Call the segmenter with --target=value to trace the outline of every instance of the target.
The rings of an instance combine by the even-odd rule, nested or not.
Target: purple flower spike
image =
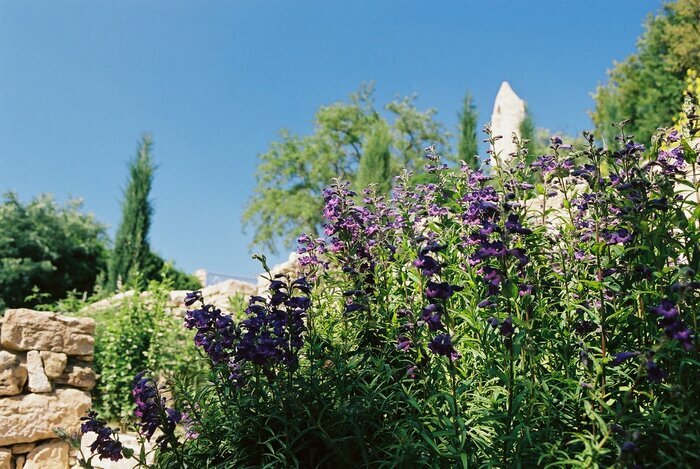
[[[89,411],[87,417],[81,417],[82,423],[80,429],[83,434],[94,432],[98,436],[90,446],[90,452],[99,454],[99,460],[108,459],[114,461],[118,461],[123,458],[122,451],[123,447],[121,442],[114,438],[115,432],[111,428],[106,426],[106,422],[97,418],[98,416],[97,412]]]
[[[160,395],[158,388],[152,377],[151,377],[144,371],[137,374],[134,378],[132,396],[137,409],[133,413],[139,420],[138,425],[140,434],[148,440],[152,437],[156,430],[160,430],[163,433],[157,438],[156,442],[163,450],[176,439],[174,432],[176,426],[180,421],[182,417],[181,413],[175,409],[166,407],[165,402],[165,398]]]

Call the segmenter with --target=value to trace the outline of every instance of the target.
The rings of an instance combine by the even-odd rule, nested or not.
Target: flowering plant
[[[575,149],[553,136],[549,152],[529,163],[525,142],[514,139],[519,151],[510,155],[498,154],[499,138],[486,129],[491,154],[489,172],[443,166],[434,147],[426,150],[427,168],[436,181],[411,187],[409,172],[399,177],[389,198],[369,187],[359,194],[346,182],[336,180],[324,192],[324,236],[299,238],[300,277],[272,276],[261,255],[270,282],[267,296],[251,296],[243,318],[233,317],[206,303],[200,292],[188,294],[185,324],[210,367],[209,383],[203,387],[175,379],[181,413],[165,406],[143,375],[136,381],[139,430],[149,439],[159,427],[158,463],[162,465],[341,467],[594,466],[699,465],[700,363],[695,335],[700,287],[700,181],[697,174],[697,145],[691,135],[673,131],[658,136],[647,149],[625,134],[621,124],[617,148],[602,148],[586,133],[586,148]],[[116,442],[101,444],[105,455],[116,455]]]

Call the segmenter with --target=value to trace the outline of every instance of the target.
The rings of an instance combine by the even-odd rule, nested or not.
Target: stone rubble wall
[[[266,275],[259,275],[257,284],[249,283],[234,279],[230,279],[202,288],[202,294],[208,304],[212,304],[223,311],[229,313],[241,313],[232,311],[229,299],[241,294],[246,302],[253,295],[263,295],[269,287],[269,280],[266,279]],[[80,313],[86,313],[90,311],[97,311],[117,307],[121,302],[135,294],[134,290],[129,290],[91,304]],[[288,260],[271,268],[271,275],[286,274],[292,277],[299,275],[300,267],[298,263],[298,255],[295,251],[289,255]],[[185,295],[190,292],[186,290],[174,290],[169,293],[168,308],[171,313],[182,316],[187,308],[184,303]],[[141,297],[148,297],[151,293],[147,291],[141,293]]]
[[[77,466],[76,453],[66,442],[56,438],[54,428],[62,428],[69,433],[78,433],[81,418],[91,407],[90,390],[95,386],[96,378],[93,368],[95,323],[94,319],[65,316],[50,312],[35,311],[27,309],[8,309],[0,321],[0,469],[66,469]]]

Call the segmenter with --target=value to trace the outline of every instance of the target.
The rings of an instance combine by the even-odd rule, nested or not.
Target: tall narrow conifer
[[[473,169],[477,169],[481,166],[478,156],[477,129],[476,130],[478,116],[475,104],[473,102],[473,98],[468,92],[464,99],[463,108],[459,115],[459,130],[458,153],[458,159],[465,162]]]
[[[391,176],[391,144],[392,140],[388,125],[383,119],[377,119],[370,132],[365,143],[356,178],[356,187],[361,190],[371,183],[377,184],[377,193],[387,193],[390,189],[392,185]]]
[[[151,136],[144,135],[139,145],[136,157],[132,160],[129,166],[130,175],[122,204],[122,219],[116,235],[114,247],[110,261],[108,281],[108,288],[115,289],[120,285],[128,283],[134,273],[142,270],[150,250],[148,238],[153,210],[149,199],[155,167],[150,154],[152,146]]]

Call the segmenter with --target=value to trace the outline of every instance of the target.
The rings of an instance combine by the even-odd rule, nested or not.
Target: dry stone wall
[[[11,309],[6,311],[0,323],[0,469],[67,469],[76,465],[76,455],[66,442],[57,439],[53,429],[60,427],[71,433],[79,432],[80,419],[91,406],[90,390],[95,386],[96,377],[92,367],[95,324],[92,318],[79,318],[25,309]]]

